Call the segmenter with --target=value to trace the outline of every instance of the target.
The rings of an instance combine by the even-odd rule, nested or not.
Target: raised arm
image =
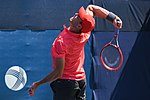
[[[90,14],[90,15],[94,17],[94,16],[98,16],[97,17],[106,19],[111,22],[112,22],[115,27],[118,28],[122,28],[122,21],[118,16],[111,12],[99,6],[95,5],[90,5],[86,8],[86,12]],[[119,25],[118,23],[117,25],[117,21],[120,21]]]

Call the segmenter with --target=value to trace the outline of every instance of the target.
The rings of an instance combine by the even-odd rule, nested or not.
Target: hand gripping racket
[[[100,60],[102,64],[105,68],[109,70],[114,71],[118,70],[122,65],[123,61],[123,55],[121,50],[119,46],[118,40],[119,30],[118,28],[115,28],[115,31],[113,39],[103,47],[100,53]]]

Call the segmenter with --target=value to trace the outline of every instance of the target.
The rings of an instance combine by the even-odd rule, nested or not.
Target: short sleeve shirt
[[[84,56],[85,58],[84,51],[84,46],[85,44],[88,40],[90,36],[90,33],[91,32],[78,34],[70,32],[68,28],[64,28],[64,29],[55,40],[53,43],[52,47],[52,51],[51,51],[53,63],[53,68],[57,67],[56,66],[56,58],[65,58],[65,65],[62,77],[60,78],[63,79],[80,80],[85,79],[85,72],[83,67],[84,63]]]

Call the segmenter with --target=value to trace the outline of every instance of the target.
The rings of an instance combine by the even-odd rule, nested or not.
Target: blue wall
[[[1,74],[0,81],[1,85],[0,86],[1,89],[0,94],[0,99],[3,100],[48,100],[52,100],[52,92],[49,83],[45,84],[38,88],[36,92],[34,97],[32,97],[28,96],[28,90],[32,83],[33,82],[43,78],[46,75],[52,70],[52,61],[50,53],[51,47],[52,44],[54,40],[60,32],[60,30],[53,30],[39,31],[21,30],[17,30],[15,31],[0,31],[0,76]],[[5,77],[6,71],[11,67],[16,65],[21,67],[25,70],[27,74],[27,79],[28,77],[27,83],[23,89],[19,91],[13,91],[7,88],[5,84]],[[92,98],[92,91],[89,86],[89,75],[91,67],[91,62],[90,47],[90,42],[88,42],[85,47],[85,51],[86,56],[85,63],[85,68],[87,75],[87,83],[88,81],[87,88],[87,100],[91,100],[89,99]]]

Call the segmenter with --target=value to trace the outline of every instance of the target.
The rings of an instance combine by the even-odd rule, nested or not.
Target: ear
[[[82,25],[80,24],[78,24],[77,27],[78,29],[82,29]]]

